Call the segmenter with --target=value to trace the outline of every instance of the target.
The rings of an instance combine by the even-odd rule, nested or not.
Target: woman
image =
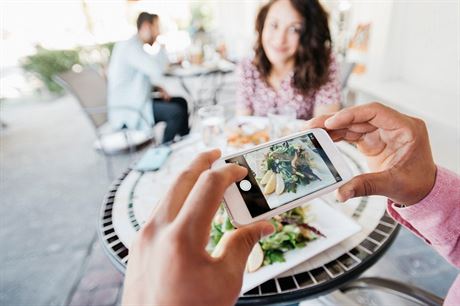
[[[259,11],[256,21],[256,29],[258,36],[255,48],[255,54],[253,59],[243,61],[239,66],[238,73],[240,82],[237,96],[237,114],[242,115],[265,116],[271,110],[276,109],[280,110],[287,107],[295,109],[298,118],[307,120],[314,116],[336,111],[340,108],[340,84],[337,64],[332,54],[330,33],[328,28],[327,15],[317,0],[272,0]]]

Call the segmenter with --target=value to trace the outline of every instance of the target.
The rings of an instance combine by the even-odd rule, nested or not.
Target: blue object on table
[[[135,165],[134,169],[140,171],[155,171],[161,168],[162,165],[164,164],[171,152],[171,148],[164,146],[149,149],[137,164]]]

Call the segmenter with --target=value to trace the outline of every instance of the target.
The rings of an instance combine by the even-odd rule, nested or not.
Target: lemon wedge
[[[264,255],[263,251],[259,243],[256,243],[253,248],[248,258],[248,260],[246,264],[246,271],[250,273],[254,272],[255,271],[260,268],[263,262],[264,256]]]
[[[230,230],[225,232],[219,241],[211,254],[212,257],[216,258],[221,256],[223,252],[225,243],[226,243],[229,238],[230,238],[231,234],[234,230]]]
[[[278,196],[279,195],[283,192],[285,188],[285,184],[281,174],[276,174],[276,188],[275,192]]]
[[[271,173],[271,175],[264,189],[264,194],[270,194],[274,192],[276,187],[276,177],[275,173]]]
[[[266,185],[268,182],[271,176],[272,173],[273,175],[273,171],[272,170],[268,170],[264,175],[261,180],[260,183],[262,185]]]

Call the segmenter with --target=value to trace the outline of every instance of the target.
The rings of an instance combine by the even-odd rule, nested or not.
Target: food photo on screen
[[[252,152],[245,154],[244,158],[248,165],[252,174],[256,179],[258,185],[264,196],[268,206],[272,209],[307,195],[331,185],[342,180],[312,133],[307,135],[277,144]]]

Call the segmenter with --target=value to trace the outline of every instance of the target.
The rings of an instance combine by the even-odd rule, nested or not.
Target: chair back
[[[86,67],[78,72],[72,70],[62,73],[56,76],[55,79],[58,83],[70,92],[77,100],[82,108],[85,112],[96,129],[103,125],[108,121],[107,114],[107,83],[105,79],[95,68]]]
[[[345,61],[340,64],[341,84],[341,88],[342,90],[346,88],[350,76],[356,64],[357,63],[351,62],[347,62]]]

